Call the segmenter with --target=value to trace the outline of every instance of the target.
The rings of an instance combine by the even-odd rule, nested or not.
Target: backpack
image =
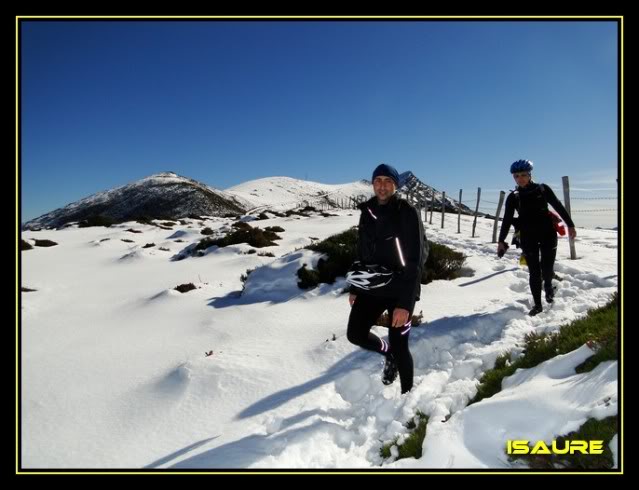
[[[428,259],[430,250],[430,246],[426,235],[426,232],[424,231],[423,238],[423,242],[422,263],[422,270],[424,270]]]
[[[423,272],[430,252],[430,247],[429,242],[427,238],[425,229],[423,229],[423,223],[421,223],[421,217],[418,211],[418,218],[422,226],[423,232],[423,239],[422,258],[421,267]],[[409,205],[408,201],[403,200]]]

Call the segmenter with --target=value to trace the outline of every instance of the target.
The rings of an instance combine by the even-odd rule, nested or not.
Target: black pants
[[[397,328],[389,327],[389,344],[369,331],[382,313],[387,310],[391,318],[398,299],[391,299],[374,297],[363,294],[358,294],[352,307],[348,322],[347,337],[350,342],[366,349],[386,355],[392,353],[397,363],[402,393],[409,392],[413,385],[413,361],[408,345],[412,313],[410,311],[407,325]]]
[[[550,225],[521,231],[521,240],[522,250],[525,256],[530,275],[529,282],[535,305],[541,305],[542,278],[544,284],[544,288],[546,292],[552,291],[552,280],[554,273],[554,265],[558,240],[556,230]]]

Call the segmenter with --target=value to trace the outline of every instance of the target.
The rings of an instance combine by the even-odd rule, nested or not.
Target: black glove
[[[498,245],[497,254],[499,258],[502,258],[508,249],[509,247],[507,243],[503,242],[499,242]]]

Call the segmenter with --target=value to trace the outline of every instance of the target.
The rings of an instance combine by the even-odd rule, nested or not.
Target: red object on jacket
[[[559,235],[563,236],[567,233],[566,232],[565,226],[559,215],[558,215],[554,212],[550,210],[548,212],[551,219],[553,223],[553,225],[556,231]]]

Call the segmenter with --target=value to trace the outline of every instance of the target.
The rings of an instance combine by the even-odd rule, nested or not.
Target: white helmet
[[[384,266],[376,265],[365,265],[360,262],[356,261],[346,275],[347,282],[356,287],[366,290],[376,289],[384,286],[390,283],[393,277],[393,271]]]

